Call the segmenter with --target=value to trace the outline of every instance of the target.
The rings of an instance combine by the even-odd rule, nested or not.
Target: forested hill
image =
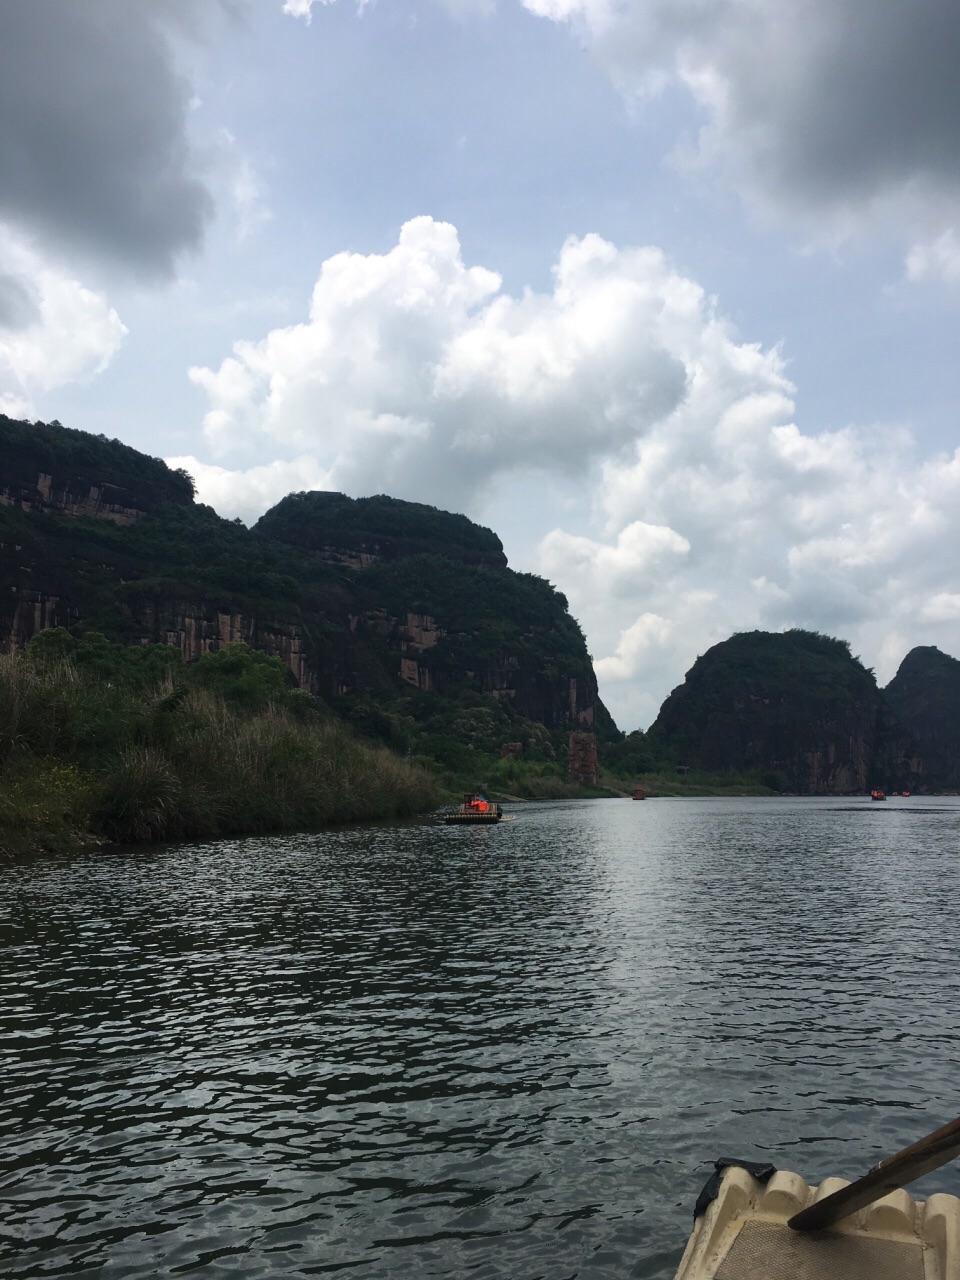
[[[889,704],[911,737],[918,761],[931,787],[957,787],[960,783],[960,661],[931,646],[915,647],[906,655],[895,677],[884,691]]]
[[[117,440],[63,427],[57,422],[49,424],[19,421],[0,415],[0,500],[29,509],[51,508],[75,514],[106,515],[121,521],[165,503],[192,504],[194,496],[193,482],[185,472],[171,470],[160,460],[143,454]]]
[[[848,642],[800,629],[780,633],[742,632],[715,646],[697,660],[682,684],[669,695],[649,733],[654,748],[686,766],[754,772],[776,790],[826,794],[861,791],[882,779],[909,784],[910,766],[900,733],[869,670],[851,654]]]
[[[395,747],[466,768],[508,742],[520,743],[526,756],[563,762],[571,729],[594,728],[603,743],[621,738],[601,702],[585,640],[562,595],[543,579],[509,570],[497,535],[454,513],[382,496],[356,500],[330,493],[289,495],[250,529],[194,501],[191,478],[116,441],[50,424],[33,424],[0,418],[0,643],[21,648],[40,630],[61,625],[77,636],[94,631],[129,644],[174,644],[187,662],[238,640],[281,658],[295,683],[323,700],[351,723]]]
[[[521,759],[564,767],[569,732],[586,728],[597,733],[601,762],[623,777],[656,767],[672,775],[678,766],[744,776],[775,790],[832,794],[878,786],[932,789],[960,787],[960,662],[932,648],[915,649],[884,693],[844,641],[806,631],[740,633],[707,651],[667,699],[649,733],[620,734],[601,701],[586,642],[561,593],[538,576],[510,571],[498,536],[459,514],[382,495],[355,499],[336,493],[291,493],[249,529],[196,502],[191,477],[116,441],[50,424],[20,422],[0,416],[0,645],[16,650],[45,628],[63,627],[79,638],[94,632],[124,643],[173,645],[187,663],[239,641],[282,660],[292,684],[314,695],[362,733],[458,772],[482,778],[505,743],[519,744]]]
[[[422,504],[403,501],[384,495],[354,499],[337,492],[312,491],[290,494],[260,518],[254,527],[256,532],[312,551],[329,560],[358,567],[383,560],[396,560],[414,555],[431,554],[486,567],[507,568],[507,562],[500,539],[490,530],[474,523],[466,517]]]

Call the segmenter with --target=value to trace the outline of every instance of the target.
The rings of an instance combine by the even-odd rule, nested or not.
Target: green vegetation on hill
[[[25,549],[33,581],[42,580],[49,593],[75,599],[81,615],[76,634],[95,628],[117,642],[143,641],[145,610],[164,603],[173,613],[191,603],[285,622],[297,628],[309,658],[321,675],[333,656],[352,679],[352,691],[326,700],[356,730],[373,741],[428,760],[450,788],[485,774],[505,741],[521,742],[525,756],[563,774],[567,731],[564,721],[570,675],[590,686],[593,676],[582,633],[567,611],[565,598],[541,578],[424,556],[410,557],[357,572],[319,561],[304,551],[252,533],[241,524],[220,519],[209,507],[168,505],[149,513],[131,527],[49,513],[38,519],[15,508],[0,508],[0,539]],[[351,634],[347,618],[386,610],[402,630],[409,611],[435,615],[444,633],[438,645],[418,656],[442,688],[422,693],[400,680],[398,635],[362,622]],[[502,670],[521,687],[525,708],[494,698],[484,685]],[[601,711],[605,731],[614,738],[617,731]]]
[[[117,440],[65,427],[56,422],[48,424],[19,421],[0,414],[0,451],[5,477],[35,484],[39,471],[51,476],[59,483],[79,482],[93,487],[106,483],[129,490],[151,505],[164,500],[190,504],[195,496],[193,483],[186,471],[170,469],[162,460],[148,456]]]
[[[750,632],[738,634],[715,646],[696,661],[682,684],[669,695],[648,735],[659,765],[680,764],[712,771],[724,769],[754,775],[772,789],[805,792],[863,790],[881,730],[882,705],[873,675],[852,655],[846,641],[795,628],[782,633]]]
[[[435,621],[439,629],[431,646],[408,651],[429,686],[418,690],[404,684],[379,690],[374,700],[347,696],[336,703],[351,722],[390,743],[436,762],[448,777],[487,776],[504,743],[520,743],[524,760],[565,773],[571,681],[588,691],[595,690],[592,666],[580,626],[569,614],[565,597],[542,578],[509,570],[473,566],[435,556],[419,556],[372,565],[356,575],[356,590],[367,621],[356,630],[386,663],[396,641],[379,630],[378,608],[406,623],[408,613]],[[604,743],[621,737],[600,702],[595,700],[596,730]]]
[[[566,598],[547,581],[533,574],[470,566],[437,556],[414,556],[398,562],[373,564],[358,578],[357,585],[363,599],[371,608],[378,602],[397,616],[410,612],[429,615],[441,621],[445,635],[435,655],[430,650],[422,659],[440,666],[446,662],[451,674],[469,665],[495,664],[501,657],[526,658],[541,664],[542,674],[551,680],[559,669],[586,668],[589,664],[582,630],[569,613]]]
[[[489,529],[476,524],[463,515],[444,511],[429,505],[400,500],[384,495],[355,499],[338,492],[302,491],[287,496],[262,516],[254,527],[257,533],[293,545],[315,550],[330,548],[367,549],[392,558],[402,555],[436,552],[451,557],[506,567],[501,540]]]
[[[343,575],[336,567],[319,562],[305,552],[256,537],[241,523],[224,520],[206,505],[164,503],[128,527],[105,520],[46,512],[40,518],[13,507],[0,507],[0,545],[21,547],[16,563],[28,566],[23,585],[43,588],[47,594],[70,601],[79,615],[76,630],[94,629],[125,642],[143,639],[143,615],[146,603],[165,602],[176,609],[192,602],[211,608],[300,623],[309,637],[310,627],[304,624],[304,610],[310,610],[314,629],[322,633],[329,608],[339,609],[343,596]]]
[[[509,772],[518,790],[541,794],[567,789],[566,756],[569,730],[593,724],[604,747],[623,740],[600,702],[585,640],[562,595],[541,578],[509,571],[498,537],[463,516],[383,496],[353,500],[341,494],[293,494],[267,513],[252,531],[194,501],[191,479],[119,443],[59,426],[0,420],[0,490],[9,494],[9,505],[0,505],[0,572],[9,591],[0,592],[0,640],[19,645],[38,628],[64,625],[81,645],[115,642],[132,646],[140,663],[160,640],[196,656],[222,644],[225,635],[240,635],[305,672],[318,706],[377,746],[424,764],[447,789],[474,784],[496,770]],[[199,698],[223,695],[195,685],[192,670],[213,671],[209,656],[184,666],[172,648],[163,651],[175,666],[154,674]],[[87,647],[58,658],[68,663],[84,689],[95,674]],[[102,501],[140,513],[131,524],[71,512],[96,510]],[[503,743],[520,743],[522,761],[499,764]],[[232,699],[229,709],[237,717],[260,715]]]
[[[186,666],[171,646],[129,647],[94,634],[79,640],[60,628],[39,633],[23,652],[0,657],[0,853],[69,848],[79,841],[161,840],[312,828],[330,823],[408,815],[435,807],[438,794],[430,774],[384,750],[364,745],[310,697],[288,687],[280,660],[235,644]]]
[[[904,658],[894,678],[884,690],[884,695],[908,738],[907,749],[917,756],[923,772],[924,783],[932,789],[960,787],[960,661],[944,653],[934,646],[921,646],[913,649]]]

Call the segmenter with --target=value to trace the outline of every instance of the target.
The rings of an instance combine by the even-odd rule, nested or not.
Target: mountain
[[[312,491],[290,494],[260,518],[254,527],[258,533],[314,552],[321,559],[359,569],[384,560],[392,561],[422,554],[435,555],[478,566],[507,569],[507,560],[500,540],[491,530],[477,525],[463,515],[446,512],[431,506],[399,500],[385,495],[354,499],[337,492]]]
[[[933,789],[960,787],[960,661],[931,646],[921,646],[911,650],[903,660],[894,678],[884,690],[884,695],[905,730],[913,738],[913,748],[927,783]]]
[[[464,516],[384,496],[356,499],[333,493],[303,493],[287,496],[250,529],[195,501],[191,477],[118,442],[51,424],[32,424],[0,416],[0,644],[18,648],[43,628],[63,626],[78,634],[94,630],[131,645],[158,642],[176,646],[187,661],[237,640],[282,658],[294,683],[327,702],[356,727],[397,747],[450,763],[474,752],[497,753],[504,742],[520,742],[527,754],[544,758],[565,756],[569,731],[588,727],[610,743],[622,738],[601,701],[585,640],[562,595],[540,577],[510,571],[498,537]]]
[[[804,630],[793,630],[782,633],[755,631],[735,635],[699,657],[681,685],[668,696],[648,734],[652,747],[683,766],[754,773],[776,789],[808,794],[838,794],[863,791],[871,781],[879,752],[886,749],[890,733],[883,700],[872,674],[850,652],[847,642]]]

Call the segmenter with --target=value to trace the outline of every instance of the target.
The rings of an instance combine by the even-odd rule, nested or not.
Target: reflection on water
[[[713,1158],[722,1154],[769,1159],[815,1181],[831,1172],[850,1176],[960,1112],[959,1005],[960,802],[953,799],[888,801],[601,801],[515,806],[516,822],[478,830],[420,824],[52,859],[0,869],[0,1272],[4,1277],[311,1276],[352,1269],[365,1277],[669,1277],[687,1236],[691,1204]],[[960,1191],[960,1176],[948,1166],[917,1189]]]

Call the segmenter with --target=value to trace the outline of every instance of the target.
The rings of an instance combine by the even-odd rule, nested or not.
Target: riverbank
[[[317,828],[334,823],[402,817],[430,810],[439,802],[435,781],[428,772],[384,749],[362,743],[311,698],[287,687],[280,661],[236,645],[185,667],[170,647],[125,648],[95,636],[79,642],[63,632],[50,632],[41,644],[0,660],[0,855],[13,856],[109,843],[187,839]]]
[[[755,774],[731,771],[710,772],[703,770],[692,770],[682,774],[671,771],[646,772],[637,776],[634,780],[615,780],[605,776],[600,780],[607,785],[631,794],[635,788],[643,788],[647,798],[714,797],[734,796],[765,797],[780,795],[786,793],[768,784]]]

